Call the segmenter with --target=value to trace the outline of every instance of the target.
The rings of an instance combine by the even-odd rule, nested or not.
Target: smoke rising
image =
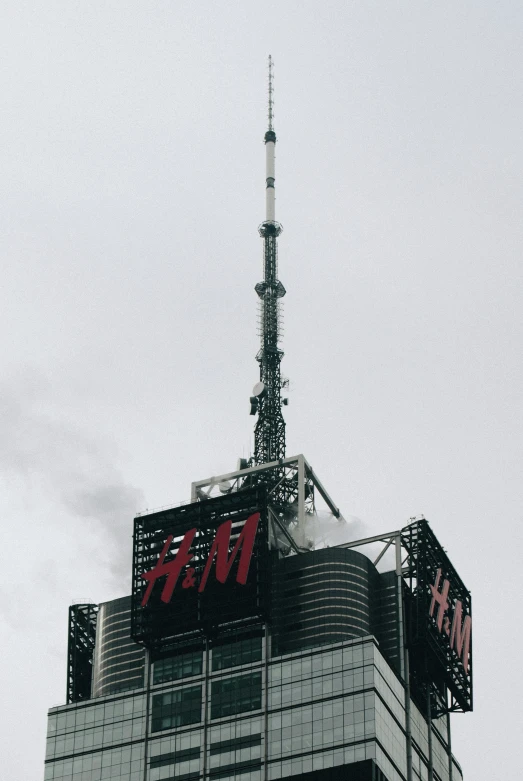
[[[331,512],[319,510],[310,515],[306,515],[305,528],[305,536],[307,540],[310,540],[314,549],[320,549],[334,546],[354,540],[360,539],[365,536],[365,525],[358,517],[352,516],[336,518]]]
[[[44,494],[52,503],[59,503],[63,512],[59,514],[67,522],[77,523],[78,531],[89,538],[89,548],[99,552],[99,559],[104,560],[105,550],[110,549],[108,567],[111,575],[127,582],[130,572],[132,533],[132,519],[137,511],[145,506],[144,496],[141,490],[125,481],[116,465],[115,448],[107,442],[88,436],[62,416],[53,406],[53,390],[47,379],[37,372],[26,370],[22,375],[3,382],[0,386],[0,471],[8,489],[10,482],[16,488],[21,486],[25,492],[37,491]]]

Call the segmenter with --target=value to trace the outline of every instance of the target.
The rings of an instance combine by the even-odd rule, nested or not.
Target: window
[[[154,695],[152,709],[152,732],[196,723],[201,720],[201,686],[196,686],[176,690],[163,694]]]
[[[237,737],[233,739],[211,743],[210,748],[210,756],[232,751],[238,751],[244,749],[261,745],[261,733],[257,734]]]
[[[200,755],[200,746],[154,756],[150,760],[150,767],[153,768],[176,763],[195,759],[199,759]]]
[[[250,637],[225,645],[214,647],[212,651],[212,671],[224,669],[239,665],[260,661],[262,657],[262,638],[260,637]]]
[[[193,772],[189,772],[181,774],[177,774],[176,776],[171,776],[168,778],[163,779],[163,781],[196,781],[202,777],[199,771],[195,771]]]
[[[251,773],[261,768],[261,760],[247,761],[226,765],[216,767],[209,770],[209,774],[212,779],[219,779],[246,773]]]
[[[261,672],[218,680],[212,682],[211,699],[211,719],[237,714],[261,708]]]
[[[202,674],[202,649],[159,660],[154,663],[153,684],[158,684],[186,677]]]

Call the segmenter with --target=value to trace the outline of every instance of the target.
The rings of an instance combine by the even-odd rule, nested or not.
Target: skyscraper
[[[239,463],[237,471],[193,483],[190,504],[136,516],[134,523],[133,594],[99,605],[73,605],[69,613],[67,704],[50,710],[45,781],[170,781],[187,779],[259,781],[270,779],[373,781],[455,781],[463,777],[451,750],[450,713],[472,709],[471,603],[469,594],[425,519],[417,519],[401,530],[327,547],[317,545],[318,506],[322,501],[331,518],[340,519],[340,511],[304,457],[286,457],[282,391],[287,383],[280,373],[279,308],[285,290],[277,275],[277,240],[282,227],[275,219],[275,189],[272,60],[269,64],[269,125],[266,135],[266,218],[258,230],[263,240],[263,281],[255,286],[261,305],[260,377],[251,396],[251,413],[257,416],[253,458]]]

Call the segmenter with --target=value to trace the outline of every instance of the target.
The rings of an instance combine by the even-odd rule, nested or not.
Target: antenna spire
[[[263,240],[263,281],[256,284],[255,290],[260,300],[260,327],[261,345],[256,358],[259,364],[259,381],[254,387],[251,399],[251,414],[258,416],[255,428],[255,442],[253,460],[255,465],[267,464],[285,458],[285,425],[281,406],[287,404],[287,399],[281,399],[281,390],[289,384],[280,375],[280,363],[284,353],[279,344],[281,333],[280,323],[281,299],[286,293],[285,288],[278,278],[277,255],[277,239],[282,231],[282,225],[275,220],[275,151],[276,135],[273,128],[273,60],[269,55],[268,111],[269,127],[264,136],[266,151],[266,219],[259,227],[259,233]]]
[[[268,57],[268,130],[273,131],[273,81],[274,77],[273,70],[273,60],[270,54]]]

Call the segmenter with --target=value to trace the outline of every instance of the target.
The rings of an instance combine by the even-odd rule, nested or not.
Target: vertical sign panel
[[[402,529],[402,542],[409,554],[409,561],[407,577],[408,635],[411,668],[414,686],[424,691],[428,685],[439,703],[439,710],[445,710],[445,689],[449,690],[453,699],[451,710],[472,711],[472,624],[471,596],[425,519]]]
[[[269,592],[268,542],[266,492],[262,485],[231,494],[135,518],[134,526],[132,637],[152,649],[160,649],[186,636],[215,633],[222,627],[235,623],[249,623],[265,617]]]

